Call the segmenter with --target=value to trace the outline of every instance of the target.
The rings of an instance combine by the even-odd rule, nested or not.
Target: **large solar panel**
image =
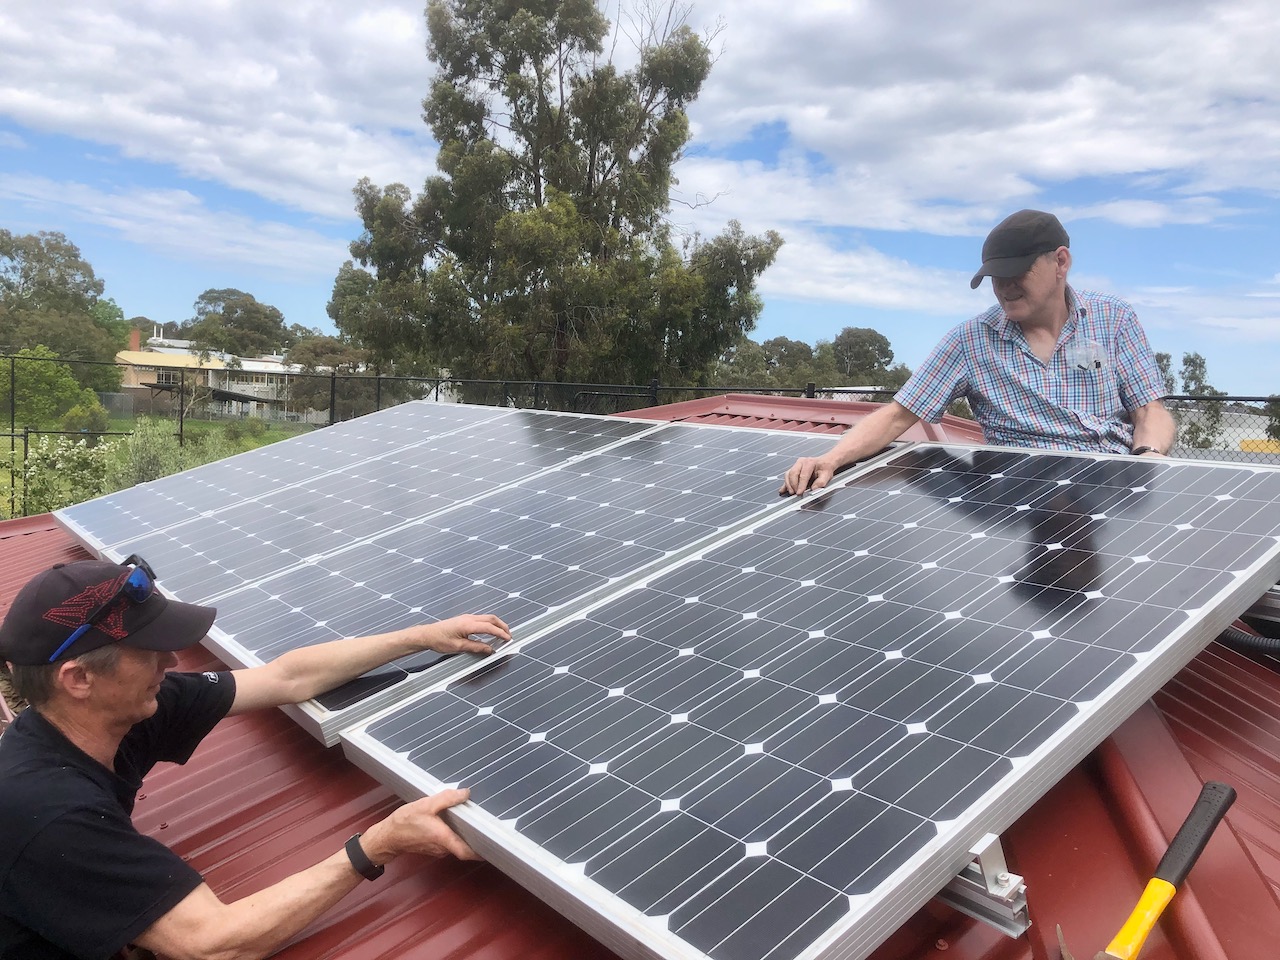
[[[812,435],[666,424],[616,418],[420,402],[407,404],[61,511],[58,519],[92,549],[116,560],[137,552],[159,572],[163,589],[180,600],[217,605],[219,616],[210,645],[234,666],[266,663],[290,649],[344,636],[367,635],[468,612],[496,612],[515,627],[537,628],[538,620],[671,558],[711,536],[720,535],[776,503],[776,478],[795,457],[824,450],[830,441]],[[291,713],[317,736],[333,743],[338,727],[354,722],[386,702],[383,691],[409,680],[419,689],[441,673],[464,668],[430,652],[392,664]]]
[[[408,797],[456,783],[471,787],[473,803],[455,810],[455,821],[473,846],[626,957],[773,960],[864,957],[965,865],[977,840],[1005,828],[1280,575],[1280,470],[1145,459],[922,446],[902,451],[837,488],[754,524],[583,609],[458,678],[342,733],[349,757]]]
[[[221,596],[213,644],[236,663],[266,662],[295,647],[344,636],[364,635],[470,612],[493,612],[524,633],[602,591],[613,590],[651,566],[671,561],[695,545],[728,532],[767,509],[778,509],[777,476],[799,455],[825,450],[830,441],[810,435],[663,424],[650,432],[512,482],[488,494],[351,545],[335,541],[336,550]],[[318,699],[317,706],[294,715],[325,740],[380,706],[369,698],[409,679],[416,689],[431,683],[444,671],[456,672],[464,667],[428,651],[388,665]]]

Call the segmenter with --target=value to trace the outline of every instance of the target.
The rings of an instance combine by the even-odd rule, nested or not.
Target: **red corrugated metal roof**
[[[837,435],[881,405],[868,401],[843,401],[742,394],[726,394],[629,412],[624,416],[644,419],[792,430]],[[903,440],[971,443],[981,443],[983,438],[976,422],[947,414],[938,425],[920,421],[903,434]]]
[[[1057,960],[1055,924],[1061,923],[1078,957],[1090,957],[1114,935],[1205,779],[1219,778],[1234,785],[1241,796],[1143,951],[1147,960],[1273,957],[1280,935],[1280,677],[1268,667],[1213,644],[1002,836],[1010,867],[1026,877],[1033,928],[1016,941],[935,901],[911,918],[873,956],[880,960]],[[246,895],[328,856],[352,833],[380,817],[396,802],[392,794],[345,760],[337,748],[325,750],[278,711],[224,721],[185,767],[162,765],[148,779],[135,817],[140,829],[163,840],[189,860],[225,900]],[[377,883],[364,884],[280,956],[297,960],[379,960],[392,957],[449,960],[608,960],[615,956],[489,865],[402,858]],[[46,517],[0,523],[0,608],[33,572],[85,554]],[[809,427],[829,428],[851,404],[799,400],[782,402],[772,418],[759,405],[775,406],[779,399],[720,397],[643,412],[648,416],[671,413],[697,421],[801,426],[806,403],[821,411]],[[200,651],[185,653],[180,669],[204,669],[215,661]],[[972,427],[959,426],[939,439],[972,440]]]

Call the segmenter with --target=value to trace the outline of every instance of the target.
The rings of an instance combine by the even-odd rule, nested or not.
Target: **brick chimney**
[[[135,327],[131,329],[129,339],[129,351],[141,351],[141,330]]]

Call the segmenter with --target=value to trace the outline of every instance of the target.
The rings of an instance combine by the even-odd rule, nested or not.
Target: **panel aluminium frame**
[[[936,836],[890,872],[871,893],[850,897],[848,912],[797,955],[797,960],[862,960],[966,865],[975,843],[1006,828],[1213,638],[1280,575],[1280,538],[1268,533],[1243,569],[1226,568],[1230,582],[1186,615],[1183,622],[1166,633],[1085,703],[1067,720],[957,816],[939,824]],[[700,960],[706,955],[519,832],[475,802],[450,810],[450,820],[480,854],[490,860],[617,952],[635,960]],[[467,679],[466,675],[428,690],[411,703],[396,706],[341,734],[346,753],[359,766],[409,799],[452,785],[423,770],[369,733],[370,728]],[[683,561],[650,573],[621,594],[616,594],[563,621],[569,623],[696,562],[849,487],[881,467],[872,464],[826,493],[762,518],[729,537],[699,549]],[[560,624],[521,641],[498,655],[516,658],[562,628]],[[1249,474],[1279,473],[1270,467],[1205,467]],[[915,452],[935,445],[919,445],[888,456],[887,466]],[[1099,458],[1076,454],[1053,454],[1049,456],[1133,463],[1121,457]],[[1162,461],[1150,466],[1152,471],[1171,470],[1186,462]]]
[[[741,437],[744,445],[769,446],[769,437],[782,442],[788,458],[812,446],[816,453],[829,447],[829,438],[813,434],[718,425],[656,423],[652,428],[548,468],[359,543],[341,547],[306,565],[307,571],[341,573],[345,559],[358,552],[358,548],[376,546],[380,540],[409,532],[417,525],[457,527],[454,532],[466,536],[466,515],[495,501],[506,500],[564,472],[566,480],[604,460],[609,471],[605,482],[616,480],[623,453],[632,445],[665,444],[664,435],[680,436],[686,442],[700,436]],[[339,732],[378,712],[393,701],[409,698],[419,691],[471,668],[482,659],[470,654],[458,654],[429,665],[415,666],[402,680],[338,708],[315,700],[282,708],[289,716],[327,746],[338,742]],[[749,507],[750,499],[740,500],[737,515],[720,528],[691,524],[689,539],[675,538],[665,555],[622,572],[527,621],[511,621],[511,626],[522,634],[533,633],[562,618],[565,610],[578,608],[601,596],[614,594],[655,567],[664,567],[767,513],[777,512],[787,504],[776,497],[772,469],[761,471],[764,487],[757,507]],[[254,666],[263,660],[215,623],[206,644],[225,659],[240,666]],[[260,592],[265,600],[274,576],[242,587],[237,593]],[[686,460],[703,445],[684,442],[677,446]],[[774,450],[759,454],[761,464],[769,463],[782,454]],[[692,465],[672,462],[667,467],[678,476]],[[708,444],[708,456],[737,451]],[[674,522],[665,526],[668,536],[681,525]],[[648,461],[636,458],[635,463],[642,468]],[[611,422],[621,418],[593,418]],[[670,491],[678,498],[678,485]]]

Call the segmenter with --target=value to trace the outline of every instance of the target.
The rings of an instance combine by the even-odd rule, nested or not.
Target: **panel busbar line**
[[[626,956],[729,960],[862,959],[962,868],[975,841],[1004,829],[1280,575],[1280,472],[1270,468],[924,445],[899,452],[839,487],[757,523],[538,634],[458,678],[341,734],[349,757],[408,797],[456,783],[470,787],[472,803],[455,811],[454,821],[479,851]]]
[[[337,637],[369,634],[470,612],[494,612],[522,633],[603,591],[615,590],[652,565],[670,562],[683,551],[744,524],[764,510],[778,510],[777,478],[796,457],[825,451],[830,441],[813,435],[670,424],[506,485],[491,493],[261,579],[217,599],[220,615],[210,641],[229,659],[242,664],[266,662],[295,647]],[[318,699],[316,707],[294,712],[296,718],[324,740],[336,742],[337,731],[387,704],[389,687],[400,698],[466,666],[466,661],[426,652],[395,662]],[[412,679],[412,690],[397,686]]]

